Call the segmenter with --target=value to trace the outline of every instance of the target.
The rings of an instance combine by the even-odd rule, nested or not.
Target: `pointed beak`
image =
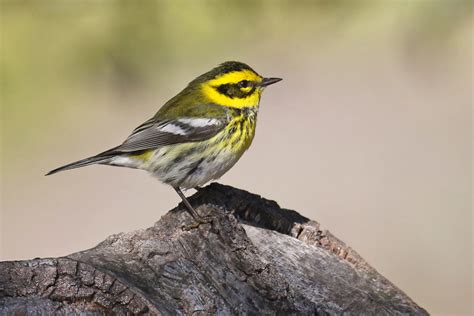
[[[260,82],[260,86],[263,87],[265,87],[272,84],[276,83],[282,80],[281,78],[265,78]]]

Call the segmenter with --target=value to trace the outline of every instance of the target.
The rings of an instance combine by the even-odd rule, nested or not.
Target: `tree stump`
[[[64,257],[5,262],[0,262],[0,314],[71,314],[76,313],[95,314],[124,313],[173,315],[177,314],[196,315],[220,314],[283,315],[427,315],[425,311],[363,260],[357,253],[327,231],[321,229],[318,223],[308,219],[294,211],[280,208],[277,203],[238,189],[214,183],[195,193],[189,200],[201,215],[214,217],[213,222],[187,231],[182,226],[191,224],[192,220],[181,204],[169,212],[150,228],[129,233],[120,233],[109,237],[94,248]]]

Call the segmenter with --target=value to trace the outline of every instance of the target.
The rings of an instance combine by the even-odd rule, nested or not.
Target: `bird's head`
[[[261,76],[246,64],[240,62],[230,61],[222,64],[208,72],[200,76],[190,84],[195,86],[209,102],[224,106],[239,108],[250,107],[258,107],[262,91],[268,86],[281,80],[280,78],[265,78]]]

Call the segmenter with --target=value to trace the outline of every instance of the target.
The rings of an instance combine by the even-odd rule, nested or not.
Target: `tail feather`
[[[96,156],[91,157],[80,160],[60,167],[53,170],[52,170],[46,174],[46,176],[50,175],[63,171],[82,167],[100,163],[105,162],[114,156],[113,154],[105,154],[103,153]]]

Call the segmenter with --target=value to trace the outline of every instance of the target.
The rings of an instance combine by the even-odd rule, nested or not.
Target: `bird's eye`
[[[246,88],[250,86],[250,82],[247,80],[243,80],[239,82],[238,85],[239,88]]]

